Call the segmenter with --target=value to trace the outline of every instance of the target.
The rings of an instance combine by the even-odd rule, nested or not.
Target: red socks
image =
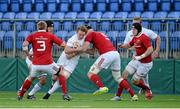
[[[66,94],[67,93],[66,88],[66,78],[62,75],[60,75],[59,78],[59,84],[62,90],[63,94]]]
[[[138,84],[137,85],[137,86],[143,88],[141,89],[150,90],[149,87],[144,84],[143,80],[140,79]]]
[[[97,74],[92,74],[92,77],[91,75],[90,80],[96,84],[99,88],[104,87],[104,86],[101,80]]]
[[[121,96],[121,94],[123,90],[124,87],[127,91],[131,96],[131,97],[134,96],[134,92],[127,81],[128,80],[123,79],[120,83],[118,89],[117,94],[115,95],[120,96]]]
[[[117,94],[115,95],[120,97],[122,93],[123,89],[124,88],[120,86],[121,82],[118,87],[118,89],[116,93]]]
[[[27,79],[26,79],[23,84],[22,87],[22,88],[18,94],[18,96],[23,96],[26,91],[30,88],[32,82]]]

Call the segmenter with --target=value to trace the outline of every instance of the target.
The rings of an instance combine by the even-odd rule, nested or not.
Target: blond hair
[[[134,17],[133,20],[134,23],[141,23],[142,21],[143,20],[139,17]]]
[[[37,24],[37,30],[46,30],[47,29],[47,25],[45,21],[39,21]]]
[[[86,26],[82,25],[83,26],[79,26],[76,31],[78,32],[79,30],[84,32],[87,33],[87,29]]]

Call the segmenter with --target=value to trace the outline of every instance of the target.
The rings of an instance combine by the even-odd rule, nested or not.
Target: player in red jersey
[[[35,99],[36,97],[35,98],[35,93],[40,90],[42,86],[46,83],[47,73],[46,73],[39,75],[38,79],[39,77],[39,82],[35,84],[31,91],[28,93],[27,98],[28,99]],[[53,33],[53,31],[54,27],[52,26],[54,26],[52,21],[46,21],[47,26],[47,30],[45,31],[52,33]],[[26,61],[26,62],[28,66],[29,70],[31,70],[32,60],[33,59],[30,60],[27,56]],[[56,75],[52,75],[52,87],[53,85],[57,79],[59,77]],[[31,48],[29,52],[29,54],[33,55],[32,48]]]
[[[100,32],[93,31],[91,28],[92,27],[87,26],[88,30],[89,29],[86,36],[85,41],[82,47],[75,50],[77,51],[73,52],[78,54],[78,53],[87,51],[89,45],[90,45],[91,42],[93,45],[98,51],[100,55],[98,58],[91,67],[87,75],[90,80],[95,83],[99,90],[95,91],[93,94],[93,95],[97,95],[101,94],[106,93],[108,92],[108,88],[104,86],[100,78],[97,74],[103,69],[107,69],[109,67],[111,68],[113,77],[117,81],[119,85],[123,82],[123,87],[126,88],[129,93],[131,93],[132,96],[134,96],[134,91],[132,90],[127,82],[121,78],[120,67],[120,56],[118,52],[116,50],[112,43],[106,35]]]
[[[32,81],[38,76],[38,74],[46,72],[52,75],[52,73],[56,73],[55,69],[58,68],[56,64],[53,62],[52,55],[52,49],[53,43],[57,44],[59,46],[65,46],[65,42],[60,39],[56,36],[48,32],[46,32],[47,26],[46,22],[42,21],[41,21],[37,23],[37,27],[38,31],[28,36],[24,42],[23,43],[23,51],[27,54],[25,55],[29,56],[28,49],[28,45],[32,43],[33,53],[32,67],[29,75],[25,80],[20,91],[18,93],[18,98],[16,99],[21,100],[23,97],[24,93],[28,90],[31,85]]]
[[[125,69],[122,76],[125,79],[127,79],[129,74],[134,76],[132,78],[132,83],[137,86],[145,90],[145,96],[147,99],[151,99],[152,97],[152,95],[149,87],[145,84],[143,80],[146,76],[152,67],[153,63],[152,64],[152,59],[151,55],[153,52],[153,48],[150,41],[150,38],[141,32],[142,31],[142,27],[140,23],[134,23],[132,29],[133,34],[134,36],[132,40],[127,44],[120,45],[121,48],[129,48],[133,46],[135,47],[136,54],[133,58],[128,64]],[[119,88],[116,95],[113,99],[114,100],[120,100],[120,97],[123,89],[124,88],[120,87]]]

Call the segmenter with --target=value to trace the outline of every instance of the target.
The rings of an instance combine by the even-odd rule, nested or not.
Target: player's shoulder
[[[77,40],[77,34],[75,34],[69,38],[68,41],[74,42],[73,41]]]
[[[126,34],[126,36],[130,36],[133,35],[132,30],[129,30]]]
[[[145,33],[153,32],[153,31],[147,28],[142,27],[142,32]]]
[[[145,39],[143,38],[148,39],[150,38],[146,35],[147,34],[142,33],[141,36],[141,38]]]

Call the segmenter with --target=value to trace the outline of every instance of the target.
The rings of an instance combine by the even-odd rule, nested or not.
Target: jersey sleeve
[[[131,46],[135,45],[134,44],[134,38],[131,40],[130,41],[128,44]]]
[[[32,41],[33,37],[32,33],[31,35],[27,36],[26,41],[28,41],[30,44]]]
[[[131,40],[130,36],[131,38],[131,31],[128,31],[128,33],[126,35],[124,42],[122,43],[127,44],[131,41]]]
[[[51,35],[51,37],[54,43],[58,44],[56,45],[61,45],[64,41],[56,36],[55,35]]]
[[[90,42],[92,41],[93,36],[93,32],[89,32],[91,33],[88,33],[85,39],[85,41]]]
[[[142,37],[142,42],[147,49],[149,47],[152,46],[151,43],[150,38],[145,35]]]
[[[153,40],[157,38],[158,35],[156,33],[149,29],[147,29],[146,32],[147,36],[151,39],[153,39]]]

